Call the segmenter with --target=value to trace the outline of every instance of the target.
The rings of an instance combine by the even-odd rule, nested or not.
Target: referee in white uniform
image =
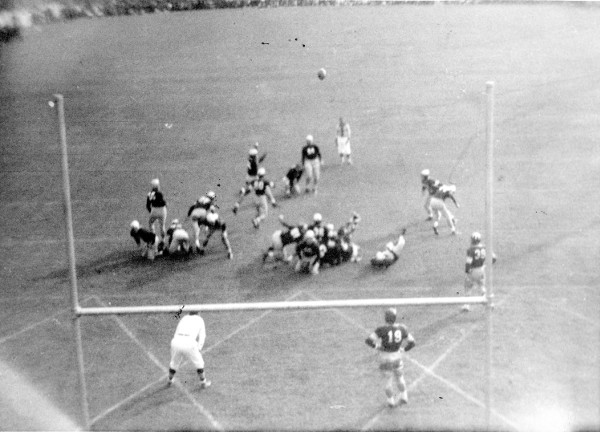
[[[206,379],[204,373],[204,360],[200,351],[204,344],[206,337],[205,325],[204,321],[198,314],[198,312],[191,312],[182,318],[178,324],[173,338],[171,341],[171,359],[169,369],[169,375],[168,384],[171,384],[177,368],[181,365],[182,361],[186,359],[192,363],[196,369],[200,380],[201,388],[208,388],[212,383]]]

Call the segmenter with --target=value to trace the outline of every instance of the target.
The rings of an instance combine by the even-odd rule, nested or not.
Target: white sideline
[[[168,375],[168,370],[162,366],[154,356],[152,356],[151,360],[167,373],[158,379],[148,384],[141,389],[107,409],[89,421],[91,426],[111,413],[138,397],[150,388],[166,378]],[[219,340],[202,351],[205,353],[209,352],[228,340],[240,332],[246,329],[257,322],[261,320],[273,311],[269,310],[236,329],[220,340]],[[127,328],[124,328],[120,326],[130,338],[151,356],[151,355]],[[302,294],[302,291],[299,291],[286,299],[286,301],[292,300]],[[95,296],[96,301],[101,304],[104,304],[99,298]],[[173,385],[179,385],[181,389],[185,390],[176,380]],[[116,319],[124,325],[118,317],[112,316]],[[217,428],[223,430],[222,425]],[[191,396],[188,392],[186,396]]]
[[[7,408],[13,413],[9,419],[4,420],[8,423],[2,425],[2,430],[51,430],[78,431],[82,429],[71,419],[57,408],[23,377],[6,364],[0,361],[0,406]]]

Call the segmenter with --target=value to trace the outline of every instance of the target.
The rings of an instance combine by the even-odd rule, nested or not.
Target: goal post
[[[66,247],[69,266],[70,282],[69,297],[73,331],[75,356],[77,360],[81,414],[81,421],[86,431],[91,428],[85,376],[85,369],[79,318],[112,315],[157,314],[170,314],[182,312],[213,312],[271,310],[301,310],[343,308],[358,308],[396,306],[440,306],[466,304],[480,304],[486,307],[486,323],[485,396],[486,426],[491,431],[491,409],[492,339],[492,313],[493,309],[492,266],[486,265],[486,295],[478,296],[355,299],[238,303],[134,306],[112,307],[80,307],[78,295],[69,177],[68,154],[64,108],[64,100],[62,94],[55,94],[49,104],[52,108],[56,108],[59,132],[59,144],[61,149],[66,238]],[[486,82],[487,109],[486,130],[486,171],[487,175],[486,186],[486,240],[489,252],[493,253],[493,133],[494,82]]]

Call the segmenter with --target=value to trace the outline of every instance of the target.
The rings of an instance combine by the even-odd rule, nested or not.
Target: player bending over
[[[406,228],[403,228],[400,234],[398,239],[395,243],[391,241],[387,243],[384,251],[378,251],[375,256],[371,261],[372,266],[377,267],[381,267],[386,268],[392,265],[398,260],[399,256],[405,245],[405,238]]]
[[[138,246],[142,257],[147,258],[151,261],[154,261],[155,256],[159,254],[158,249],[157,251],[158,242],[156,234],[144,228],[141,228],[140,224],[137,220],[133,220],[130,225],[130,234],[133,238]]]
[[[226,248],[228,255],[228,259],[232,259],[233,255],[227,232],[226,223],[220,220],[218,213],[209,212],[203,225],[207,227],[208,231],[205,239],[202,245],[202,247],[198,249],[198,253],[202,255],[205,253],[205,249],[207,245],[209,240],[216,231],[221,231],[221,238],[222,242]]]
[[[206,217],[209,211],[215,212],[215,205],[216,195],[214,191],[209,191],[206,195],[202,196],[189,208],[186,219],[191,218],[195,236],[195,245],[196,249],[200,249],[199,239],[201,226],[205,225]]]
[[[267,258],[281,259],[287,262],[291,260],[292,256],[287,256],[286,249],[285,251],[286,246],[294,244],[300,241],[307,230],[307,225],[300,224],[298,225],[292,225],[285,223],[283,215],[279,215],[279,222],[287,229],[283,230],[278,230],[273,233],[272,238],[272,243],[263,255],[263,263],[266,262]]]
[[[415,345],[415,341],[412,335],[408,331],[405,325],[397,322],[397,312],[395,308],[390,308],[385,311],[384,317],[385,319],[385,325],[379,327],[364,341],[367,345],[379,351],[379,368],[387,380],[385,387],[388,406],[393,407],[399,404],[404,404],[408,403],[408,395],[403,373],[403,353],[412,349]],[[394,390],[394,384],[397,386],[398,394]],[[407,343],[402,347],[403,342]]]
[[[295,272],[308,272],[314,275],[318,274],[320,265],[320,252],[319,243],[316,239],[313,231],[309,229],[304,235],[303,239],[297,244],[296,251],[297,258],[298,260],[295,266]]]
[[[282,180],[285,186],[285,195],[287,196],[296,195],[300,193],[300,189],[299,182],[303,174],[304,170],[301,164],[296,164],[289,169],[285,176]]]
[[[165,246],[165,250],[170,256],[179,255],[188,255],[190,252],[190,241],[188,232],[183,227],[178,219],[174,219],[167,230],[167,242]]]

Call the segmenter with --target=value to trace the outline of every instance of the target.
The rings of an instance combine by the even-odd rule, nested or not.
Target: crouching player
[[[301,164],[297,164],[289,169],[285,176],[282,180],[285,186],[285,195],[288,197],[295,194],[296,195],[300,194],[300,190],[299,181],[303,174],[304,170]]]
[[[232,259],[233,255],[227,232],[226,223],[220,220],[218,213],[209,212],[203,225],[207,227],[208,231],[205,239],[201,248],[197,250],[202,256],[205,252],[205,249],[207,245],[209,240],[216,231],[221,231],[221,238],[222,242],[226,248],[228,253],[228,259]]]
[[[297,246],[296,253],[298,260],[295,266],[295,272],[309,272],[314,275],[319,274],[320,260],[320,249],[319,244],[315,237],[315,233],[311,230],[307,230],[303,239]]]
[[[171,224],[167,230],[167,243],[165,248],[170,256],[177,255],[186,255],[190,253],[190,242],[189,235],[182,225],[178,219],[174,219]]]
[[[412,335],[408,331],[405,325],[397,322],[397,310],[394,308],[390,308],[385,311],[384,317],[385,321],[385,325],[379,327],[364,341],[367,345],[379,351],[379,368],[387,379],[385,390],[388,406],[393,407],[399,404],[404,404],[408,403],[407,389],[403,374],[403,353],[412,349],[415,345],[415,341]],[[396,384],[398,391],[398,395],[394,390],[394,384]],[[402,342],[406,342],[403,348]]]
[[[199,237],[200,235],[200,228],[206,220],[206,217],[209,211],[214,211],[216,196],[215,192],[209,191],[206,195],[201,197],[189,208],[187,217],[192,219],[195,236],[195,248],[200,249]]]
[[[405,240],[404,236],[406,232],[406,228],[403,228],[400,235],[398,239],[395,243],[391,241],[387,243],[384,251],[380,251],[376,253],[375,257],[371,259],[372,266],[377,267],[381,267],[386,268],[393,264],[398,260],[400,252],[401,252],[405,245]]]
[[[135,220],[131,222],[130,227],[131,229],[130,234],[133,238],[138,246],[142,257],[147,258],[152,262],[157,254],[157,238],[156,234],[144,228],[141,228],[139,221]]]
[[[287,262],[291,260],[292,256],[288,257],[285,250],[286,246],[291,245],[300,241],[307,230],[307,225],[300,224],[295,226],[285,223],[283,215],[279,215],[279,222],[287,229],[283,230],[278,230],[273,233],[272,238],[272,243],[263,255],[263,264],[268,258],[281,259]]]

